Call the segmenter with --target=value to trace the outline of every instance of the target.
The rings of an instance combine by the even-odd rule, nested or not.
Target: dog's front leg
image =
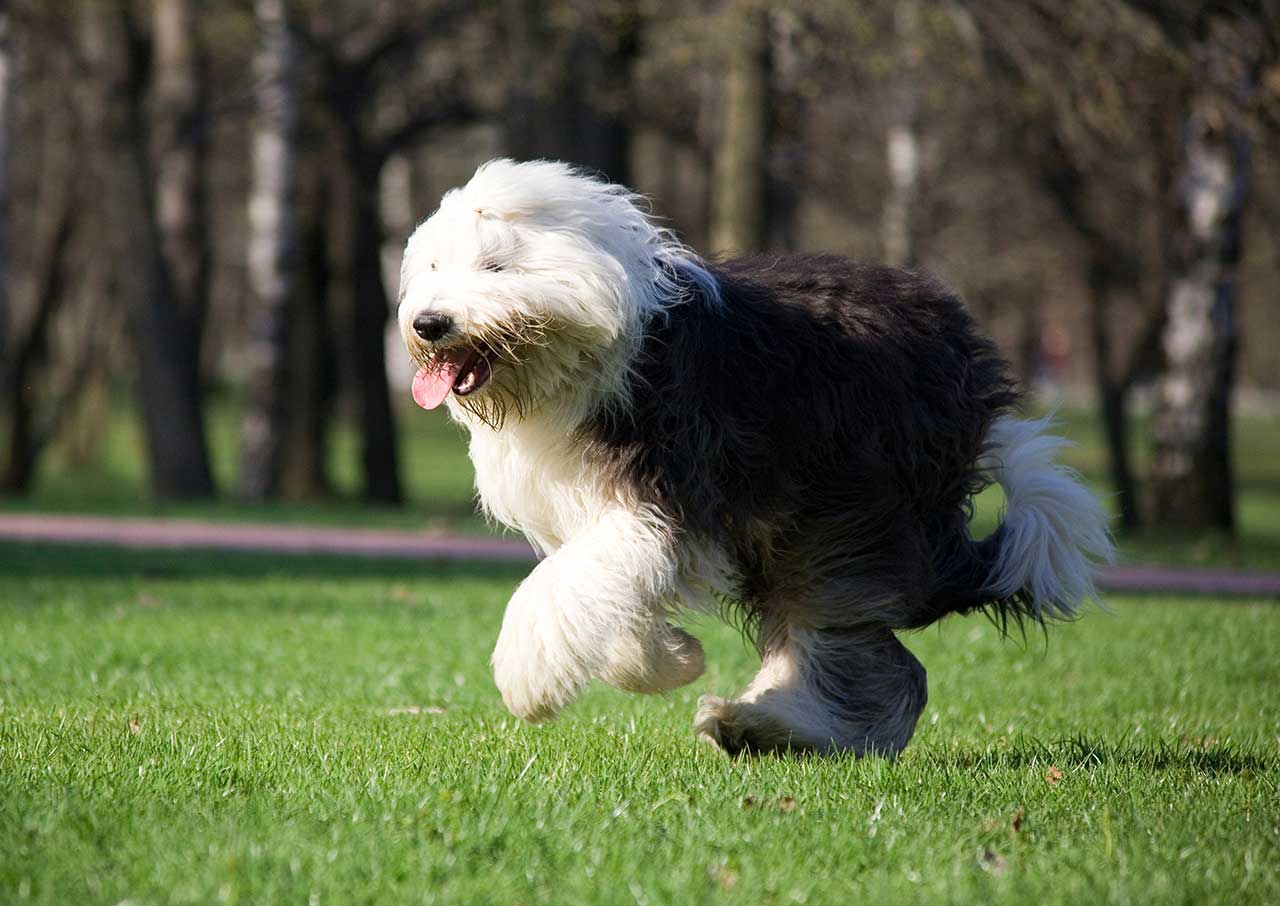
[[[520,586],[509,602],[493,657],[494,677],[510,712],[533,723],[549,719],[570,703],[591,678],[599,678],[628,691],[658,692],[690,682],[703,672],[702,648],[695,638],[666,623],[664,604],[670,598],[678,571],[671,538],[658,521],[616,509],[539,564]]]

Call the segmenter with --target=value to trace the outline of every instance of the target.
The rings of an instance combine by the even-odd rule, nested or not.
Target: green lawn
[[[356,435],[341,423],[334,433],[330,464],[339,496],[331,500],[248,506],[229,498],[214,503],[170,504],[149,501],[138,426],[127,408],[117,407],[105,421],[98,446],[73,454],[69,443],[54,447],[44,461],[33,496],[24,499],[0,501],[4,509],[125,515],[159,515],[201,519],[315,523],[484,533],[493,530],[474,514],[471,466],[467,458],[465,434],[441,412],[425,413],[407,406],[400,411],[402,473],[409,501],[403,508],[369,507],[357,501],[359,450]],[[1212,536],[1192,538],[1136,536],[1122,539],[1121,556],[1126,560],[1178,564],[1212,565],[1258,569],[1280,569],[1280,418],[1240,417],[1236,423],[1236,461],[1240,491],[1240,533],[1235,541]],[[1068,453],[1068,462],[1081,471],[1104,497],[1108,494],[1106,455],[1095,416],[1082,410],[1064,410],[1060,416],[1062,432],[1078,445]],[[238,444],[238,420],[235,408],[224,400],[211,404],[209,424],[214,465],[220,487],[233,490]],[[994,490],[980,498],[978,520],[984,530],[993,524],[1002,499]],[[1146,473],[1144,425],[1136,420],[1133,430],[1138,473]]]
[[[0,499],[0,509],[127,516],[168,516],[184,518],[284,523],[306,523],[457,531],[479,533],[492,531],[474,511],[473,473],[467,454],[466,433],[442,412],[428,413],[402,406],[399,422],[401,475],[408,501],[403,507],[372,506],[358,499],[360,488],[360,440],[347,422],[339,420],[332,434],[329,463],[336,494],[332,499],[274,502],[264,505],[243,504],[234,498],[240,427],[238,408],[226,400],[214,399],[209,406],[207,423],[215,481],[224,494],[216,502],[178,503],[157,501],[150,498],[140,426],[129,407],[115,407],[103,421],[97,443],[83,450],[70,443],[54,444],[42,461],[32,495],[19,499]]]
[[[251,556],[143,554],[0,545],[0,903],[90,904],[209,903],[894,903],[919,900],[984,903],[1280,903],[1280,609],[1273,603],[1116,597],[1104,613],[1019,641],[1002,641],[987,621],[955,618],[908,639],[931,673],[931,699],[914,742],[899,761],[777,758],[732,762],[693,740],[689,725],[698,693],[731,691],[750,677],[755,657],[733,632],[709,621],[694,628],[708,645],[709,675],[667,698],[639,698],[595,688],[557,723],[540,729],[518,726],[503,710],[485,664],[516,572],[415,564]]]

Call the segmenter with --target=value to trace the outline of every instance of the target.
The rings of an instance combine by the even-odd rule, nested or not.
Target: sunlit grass
[[[985,620],[956,618],[907,639],[929,670],[932,695],[915,741],[899,761],[777,758],[730,762],[693,740],[689,726],[697,694],[739,688],[753,672],[755,655],[731,630],[708,620],[693,627],[709,650],[707,677],[667,697],[645,699],[595,687],[555,725],[527,729],[505,715],[486,663],[516,571],[256,556],[139,554],[0,546],[0,903],[808,903],[937,901],[986,903],[1199,902],[1268,903],[1280,900],[1280,659],[1280,609],[1269,603],[1112,598],[1112,610],[1022,641],[1001,640]]]

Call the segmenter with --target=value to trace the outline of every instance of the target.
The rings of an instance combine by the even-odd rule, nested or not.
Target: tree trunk
[[[894,8],[894,27],[898,61],[894,77],[893,102],[886,137],[888,185],[882,216],[882,244],[885,263],[900,267],[914,267],[917,262],[916,236],[913,221],[920,172],[919,119],[921,80],[920,8],[917,0],[898,0]]]
[[[728,60],[723,91],[723,108],[720,132],[713,152],[710,242],[713,251],[719,253],[759,251],[765,242],[769,103],[768,14],[741,1],[730,10],[732,18],[726,30]]]
[[[332,334],[330,313],[331,273],[328,224],[332,213],[327,173],[312,172],[306,181],[305,200],[299,205],[301,261],[298,270],[299,285],[293,297],[293,313],[289,394],[293,399],[281,489],[285,496],[295,499],[326,497],[333,492],[327,469],[328,433],[337,386],[336,363],[338,359]],[[303,171],[320,171],[319,162],[303,163]]]
[[[1137,380],[1149,372],[1148,352],[1154,328],[1149,324],[1136,342],[1127,343],[1127,349],[1117,356],[1108,312],[1116,291],[1139,292],[1139,266],[1090,213],[1086,200],[1086,175],[1060,140],[1051,130],[1027,152],[1038,163],[1040,183],[1053,199],[1063,220],[1076,232],[1087,250],[1088,267],[1086,280],[1089,296],[1094,385],[1097,391],[1103,430],[1107,441],[1111,477],[1124,529],[1139,528],[1141,517],[1128,437],[1130,391]]]
[[[296,287],[297,240],[294,216],[298,106],[296,51],[282,0],[254,0],[259,40],[255,61],[256,90],[259,121],[253,139],[253,181],[249,206],[248,270],[252,301],[249,329],[247,400],[243,429],[239,495],[246,500],[261,501],[279,493],[288,433],[291,396],[289,384],[291,295]]]
[[[11,329],[10,321],[11,257],[9,220],[13,130],[14,59],[10,31],[10,15],[8,0],[0,0],[0,386],[3,385],[6,368],[8,335]]]
[[[156,0],[153,17],[154,49],[153,69],[152,154],[156,190],[155,211],[165,263],[170,273],[174,300],[188,324],[193,343],[199,346],[207,304],[211,257],[205,180],[208,145],[208,112],[204,86],[207,80],[205,60],[190,0]]]
[[[1137,491],[1132,467],[1128,435],[1128,409],[1130,382],[1125,379],[1118,380],[1112,376],[1111,338],[1106,319],[1111,283],[1106,263],[1094,261],[1089,268],[1090,312],[1094,359],[1094,378],[1101,410],[1101,419],[1108,450],[1111,476],[1120,514],[1121,527],[1127,530],[1137,529],[1141,522]]]
[[[1235,522],[1230,433],[1230,408],[1238,345],[1237,296],[1244,216],[1250,172],[1250,146],[1240,109],[1257,84],[1260,41],[1249,40],[1249,23],[1220,17],[1209,22],[1192,55],[1198,70],[1184,123],[1163,344],[1166,364],[1158,382],[1152,428],[1151,511],[1153,525],[1183,530],[1214,529],[1233,532]]]
[[[402,503],[403,497],[399,476],[396,426],[390,400],[385,353],[386,328],[388,317],[388,299],[383,281],[381,255],[383,232],[378,202],[379,166],[357,163],[352,169],[351,263],[352,270],[351,339],[363,442],[362,461],[364,476],[364,496],[371,501],[392,504]]]
[[[211,497],[213,486],[201,408],[198,330],[176,301],[173,280],[163,253],[146,142],[147,122],[142,110],[142,79],[138,46],[124,7],[103,2],[84,5],[84,53],[94,73],[80,87],[81,116],[97,143],[93,155],[97,181],[112,228],[106,238],[115,263],[117,283],[138,361],[137,392],[143,423],[153,494],[163,498]]]
[[[65,260],[73,229],[72,193],[63,187],[55,191],[56,199],[51,210],[44,212],[36,226],[39,231],[33,284],[34,302],[31,318],[21,337],[15,337],[3,376],[4,406],[8,413],[8,433],[0,481],[0,493],[11,495],[23,494],[30,490],[39,457],[51,432],[37,424],[38,395],[34,373],[47,357],[51,324],[65,293]],[[60,400],[69,406],[71,400]]]
[[[1037,288],[1029,292],[1011,286],[1006,293],[1008,301],[1012,302],[1017,314],[1017,332],[1014,363],[1019,383],[1028,392],[1033,392],[1042,370],[1043,312],[1042,298]]]
[[[547,24],[545,5],[533,0],[506,0],[503,7],[505,34],[513,71],[519,74],[509,89],[506,107],[504,144],[506,153],[518,159],[560,159],[600,173],[612,181],[629,184],[631,132],[627,117],[630,72],[638,47],[638,14],[626,4],[614,4],[619,14],[617,21],[591,22],[570,34],[567,46],[553,51],[548,66],[548,48],[554,46],[558,37]]]

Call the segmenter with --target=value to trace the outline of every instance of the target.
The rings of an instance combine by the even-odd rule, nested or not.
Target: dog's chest
[[[474,431],[471,438],[470,453],[476,473],[476,486],[483,508],[492,518],[523,533],[547,553],[551,553],[597,518],[606,506],[599,482],[579,451],[575,451],[565,438],[530,431],[508,432]]]

